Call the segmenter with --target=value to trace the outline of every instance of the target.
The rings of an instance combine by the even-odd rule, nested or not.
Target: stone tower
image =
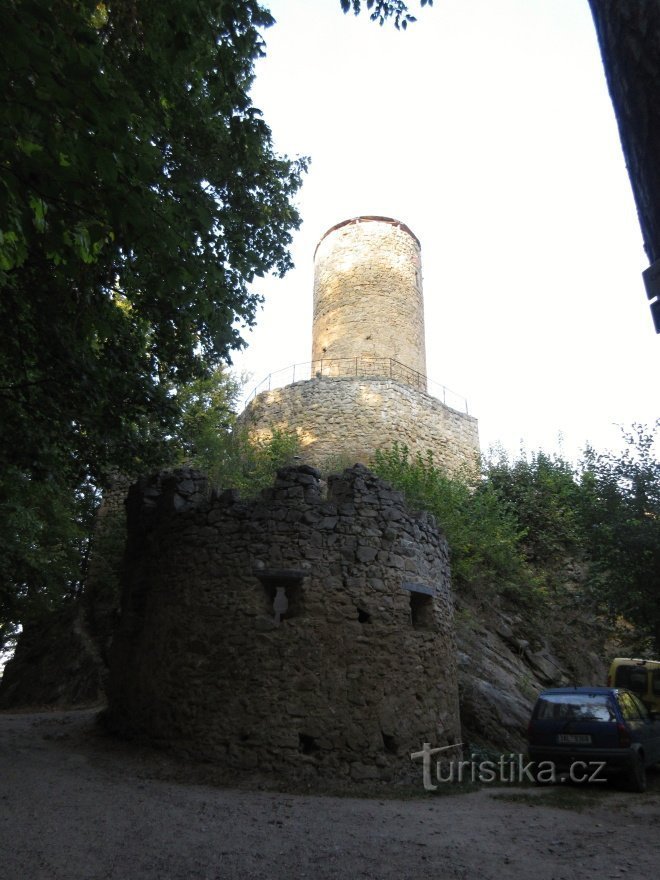
[[[426,366],[420,242],[408,227],[396,220],[383,217],[363,216],[344,221],[328,230],[318,244],[314,259],[314,291],[312,361],[331,361],[346,359],[391,359],[419,375],[416,381],[402,380],[418,388],[423,384],[425,390]],[[339,363],[335,373],[341,372]]]
[[[333,226],[321,239],[315,252],[312,363],[296,366],[293,379],[306,378],[256,394],[239,419],[254,438],[265,439],[276,429],[295,430],[299,436],[303,462],[323,468],[357,462],[368,465],[377,449],[398,443],[407,445],[412,454],[432,452],[435,463],[452,472],[474,468],[479,451],[477,420],[464,410],[455,409],[428,392],[420,250],[419,241],[406,225],[392,218],[361,216]]]

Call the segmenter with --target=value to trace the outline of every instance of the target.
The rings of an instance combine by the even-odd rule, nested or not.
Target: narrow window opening
[[[384,747],[387,753],[396,755],[398,752],[398,744],[396,738],[393,736],[385,733],[381,731]]]
[[[410,596],[410,605],[411,621],[412,625],[415,629],[426,630],[432,629],[434,624],[433,604],[433,600],[432,596],[417,592],[411,591]]]
[[[299,733],[299,751],[303,754],[309,755],[317,753],[320,749],[320,748],[315,738],[309,735],[303,733]]]
[[[264,609],[266,614],[278,624],[282,621],[291,619],[300,616],[303,612],[303,595],[302,580],[296,580],[285,578],[274,578],[262,580],[264,595]]]
[[[365,610],[359,607],[357,608],[358,616],[358,621],[361,623],[371,623],[371,615]]]

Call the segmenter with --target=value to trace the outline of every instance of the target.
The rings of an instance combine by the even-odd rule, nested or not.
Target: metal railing
[[[468,405],[466,399],[445,386],[430,380],[424,375],[392,358],[372,357],[356,357],[354,358],[332,358],[291,365],[269,374],[256,386],[244,400],[244,407],[261,392],[273,390],[300,381],[309,380],[313,378],[334,378],[347,377],[392,379],[431,395],[447,406],[468,413]]]

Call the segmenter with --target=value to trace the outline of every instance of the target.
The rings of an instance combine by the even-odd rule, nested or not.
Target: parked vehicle
[[[615,658],[612,662],[607,678],[607,686],[626,688],[638,696],[650,711],[660,712],[660,661],[630,658]]]
[[[528,727],[529,757],[535,764],[536,779],[540,782],[558,782],[564,773],[575,782],[600,781],[617,774],[621,775],[629,788],[635,791],[644,791],[646,787],[646,769],[660,761],[660,718],[649,712],[639,698],[628,689],[605,687],[548,688],[539,695]]]

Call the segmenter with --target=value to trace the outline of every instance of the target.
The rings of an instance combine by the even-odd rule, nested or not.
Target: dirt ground
[[[484,785],[479,790],[451,795],[425,794],[420,777],[419,792],[371,792],[369,797],[344,797],[260,790],[257,782],[223,785],[210,768],[185,766],[164,755],[115,742],[95,726],[95,710],[74,712],[23,714],[0,713],[0,867],[6,880],[203,880],[365,878],[408,880],[423,878],[503,878],[545,880],[616,877],[644,880],[657,876],[660,859],[660,778],[652,777],[649,793],[628,794],[611,787],[496,788]]]

